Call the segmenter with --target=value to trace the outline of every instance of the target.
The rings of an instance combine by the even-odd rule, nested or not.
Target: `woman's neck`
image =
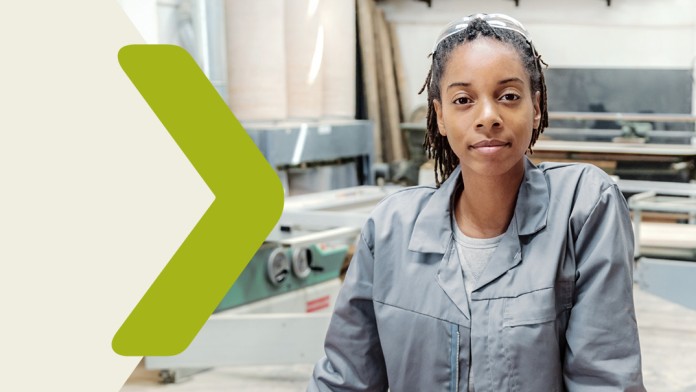
[[[511,171],[500,176],[482,176],[462,168],[462,177],[464,185],[464,189],[458,198],[455,209],[455,218],[460,229],[467,236],[475,238],[489,238],[497,236],[505,232],[513,216],[519,188],[524,176],[524,165],[512,169]]]

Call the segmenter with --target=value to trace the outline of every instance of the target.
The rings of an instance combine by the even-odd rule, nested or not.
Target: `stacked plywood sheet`
[[[261,2],[251,2],[240,0],[226,0],[226,15],[228,58],[229,102],[234,113],[242,120],[314,120],[332,118],[355,118],[355,0],[265,0]]]
[[[244,1],[238,0],[227,0],[226,5],[227,57],[229,100],[230,108],[240,120],[278,120],[287,118],[288,114],[286,72],[285,31],[285,0]]]
[[[326,0],[322,3],[321,22],[324,31],[323,84],[322,116],[326,118],[334,118],[351,119],[355,118],[356,106],[356,7],[355,0]]]
[[[324,30],[320,23],[319,2],[315,0],[292,0],[285,3],[285,49],[287,62],[286,75],[288,117],[295,119],[311,119],[320,117],[322,108],[322,92],[323,78],[319,71],[323,71]]]

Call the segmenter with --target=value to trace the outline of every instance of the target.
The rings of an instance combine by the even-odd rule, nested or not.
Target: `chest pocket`
[[[552,287],[543,289],[523,294],[517,297],[505,299],[505,304],[503,318],[503,327],[511,327],[543,323],[555,320],[557,315],[557,310],[555,293]]]
[[[526,293],[514,298],[505,298],[505,302],[503,318],[503,327],[510,327],[544,323],[559,319],[563,320],[562,313],[572,308],[573,286],[573,282],[560,280],[556,282],[557,288],[552,287],[541,289]]]

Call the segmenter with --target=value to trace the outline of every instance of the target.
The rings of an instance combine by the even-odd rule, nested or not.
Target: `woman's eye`
[[[458,97],[460,98],[456,98],[453,103],[456,104],[466,104],[471,103],[471,100],[467,97]]]
[[[520,96],[514,93],[507,93],[502,96],[501,99],[509,101],[512,101],[520,99]]]

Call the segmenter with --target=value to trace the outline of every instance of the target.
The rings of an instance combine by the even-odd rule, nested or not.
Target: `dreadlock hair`
[[[548,66],[527,39],[519,33],[506,29],[494,28],[480,18],[471,21],[465,29],[442,40],[431,55],[432,63],[424,84],[419,93],[420,95],[427,87],[428,93],[427,121],[425,138],[423,146],[429,159],[435,159],[435,177],[437,188],[448,178],[459,163],[459,159],[452,150],[446,137],[439,133],[437,121],[437,114],[434,109],[433,100],[441,100],[440,82],[451,53],[454,49],[465,42],[472,41],[479,37],[491,37],[510,45],[519,53],[523,65],[529,75],[532,96],[537,91],[541,93],[540,102],[541,120],[538,129],[534,129],[528,150],[532,153],[532,148],[539,136],[548,125],[547,98],[546,86],[541,65]]]

